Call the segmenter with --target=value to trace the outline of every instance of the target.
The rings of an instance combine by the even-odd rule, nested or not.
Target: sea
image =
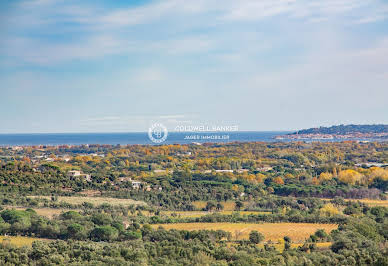
[[[147,132],[113,133],[40,133],[18,134],[0,134],[0,147],[21,146],[33,146],[44,145],[48,146],[67,145],[98,144],[123,145],[133,145],[137,144],[142,145],[182,144],[188,144],[192,143],[196,144],[209,143],[244,142],[289,142],[298,140],[286,139],[277,139],[274,137],[291,133],[291,131],[235,131],[231,132],[168,132],[167,138],[160,142],[153,142]],[[335,142],[344,141],[344,139],[305,139],[298,141],[309,142]],[[372,141],[387,141],[387,139],[365,139],[353,138],[345,140],[351,140],[367,142]]]
[[[160,143],[152,142],[147,132],[115,133],[40,133],[18,134],[0,134],[0,146],[24,146],[47,145],[53,146],[60,145],[102,144],[120,145],[133,144],[147,144],[151,145],[170,144],[208,143],[241,142],[269,142],[280,141],[275,139],[276,136],[286,134],[291,132],[279,131],[248,131],[242,132],[237,131],[233,132],[203,132],[199,133],[185,132],[169,132],[166,139]]]

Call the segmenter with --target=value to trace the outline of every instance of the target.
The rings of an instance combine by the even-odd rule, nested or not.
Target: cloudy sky
[[[324,125],[358,123],[388,123],[388,2],[384,0],[327,0],[323,1],[299,0],[219,0],[109,1],[34,0],[28,1],[0,1],[0,133],[29,132],[113,132],[146,131],[153,122],[162,122],[170,128],[176,125],[238,125],[240,130],[289,130]]]

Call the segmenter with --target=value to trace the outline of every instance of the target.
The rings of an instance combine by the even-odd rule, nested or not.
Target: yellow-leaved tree
[[[321,182],[327,180],[329,180],[333,178],[333,174],[332,174],[328,172],[322,172],[319,176],[319,181]]]
[[[344,183],[353,185],[360,182],[363,176],[358,172],[354,170],[350,169],[346,170],[344,170],[339,172],[338,177],[341,182],[345,182]]]
[[[339,214],[339,210],[332,204],[330,203],[328,203],[324,205],[320,210],[320,214],[323,216],[331,217],[332,216]]]
[[[372,183],[374,179],[379,178],[383,180],[388,180],[388,170],[378,167],[370,167],[372,168],[368,169],[368,173],[366,174],[368,178],[368,182],[371,183]]]

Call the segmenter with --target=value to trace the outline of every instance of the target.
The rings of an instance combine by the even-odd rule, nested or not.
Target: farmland
[[[235,210],[235,202],[233,201],[227,201],[220,204],[222,204],[224,208],[223,210],[226,211],[231,211]],[[201,210],[205,208],[207,203],[206,201],[194,201],[193,204],[196,209]]]
[[[224,211],[213,212],[203,211],[163,211],[162,214],[169,216],[175,216],[185,218],[185,217],[190,218],[202,217],[202,216],[211,214],[216,213],[222,215],[228,215],[235,214],[242,215],[261,214],[267,214],[270,212],[254,211],[236,211],[226,210]]]
[[[359,201],[368,205],[369,206],[377,206],[388,207],[388,200],[381,200],[365,199],[353,200],[345,199],[345,201],[350,201],[355,202]]]
[[[34,210],[37,214],[51,219],[55,215],[59,215],[63,212],[67,211],[67,209],[63,209],[47,208],[34,208]],[[8,207],[8,209],[24,210],[27,208],[23,207]]]
[[[312,234],[313,234],[319,229],[323,229],[328,233],[337,228],[338,226],[334,224],[325,224],[303,223],[264,223],[260,224],[238,223],[178,223],[176,224],[156,224],[151,226],[156,229],[160,226],[168,230],[172,229],[183,230],[223,230],[231,233],[233,238],[237,240],[248,239],[249,233],[253,230],[257,230],[265,236],[265,241],[277,242],[281,238],[288,235],[294,243],[302,242]]]
[[[65,196],[59,196],[58,198],[58,202],[63,202],[71,204],[75,204],[75,205],[84,203],[85,202],[90,203],[96,206],[104,204],[109,204],[114,206],[123,205],[146,205],[146,203],[141,201],[138,201],[130,199],[111,198],[105,197],[87,197],[69,196],[71,197]],[[49,200],[52,198],[49,196],[29,196],[32,198],[41,198]]]
[[[370,199],[344,199],[344,201],[349,202],[360,202],[372,207],[377,206],[388,207],[388,199],[384,200]],[[332,199],[330,199],[325,198],[321,200],[329,201]]]
[[[34,241],[51,241],[47,239],[45,239],[32,237],[18,236],[0,236],[0,243],[4,245],[12,245],[17,247],[30,246],[31,246]]]

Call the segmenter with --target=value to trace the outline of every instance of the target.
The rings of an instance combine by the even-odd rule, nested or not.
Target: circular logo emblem
[[[163,124],[157,123],[151,126],[148,131],[148,135],[150,140],[155,143],[160,143],[164,142],[167,139],[168,133],[167,129]]]

